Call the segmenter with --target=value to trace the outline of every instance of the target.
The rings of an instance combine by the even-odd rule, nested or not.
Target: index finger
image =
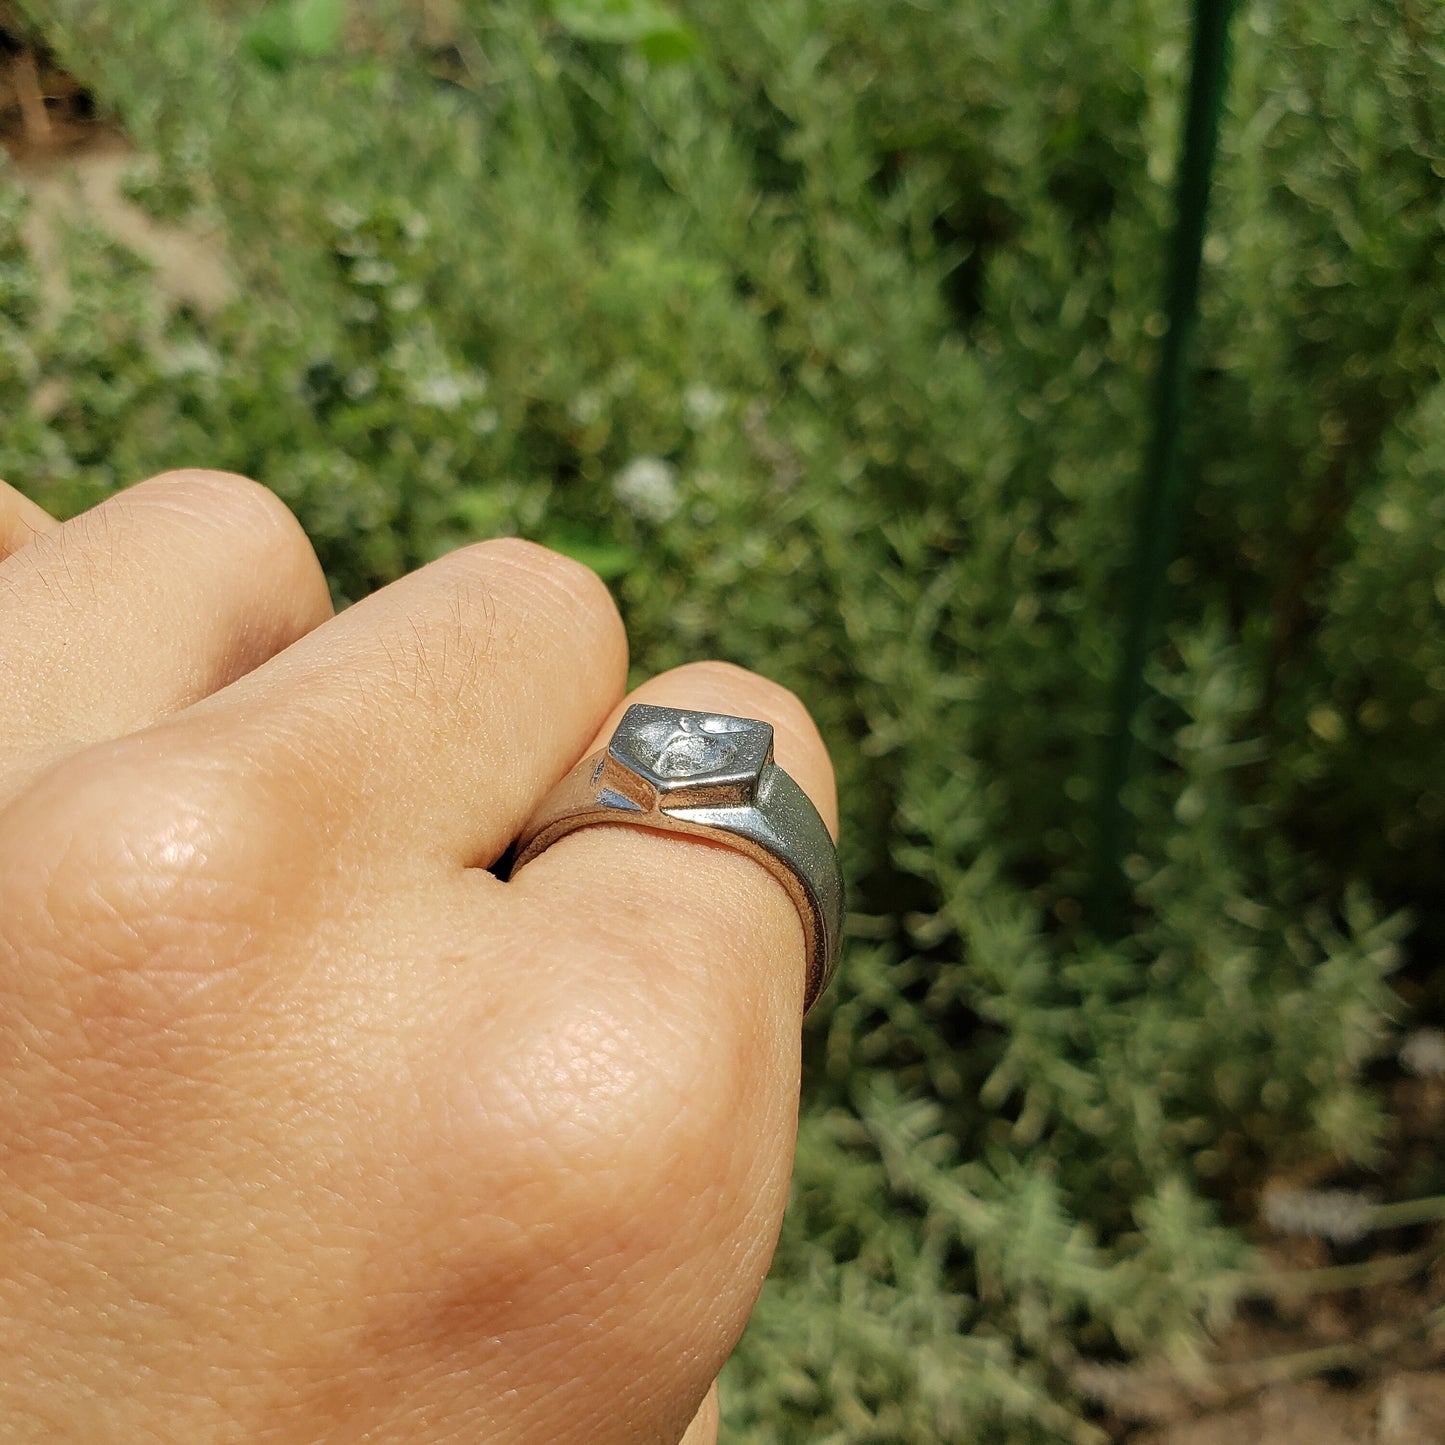
[[[56,527],[59,523],[40,507],[6,482],[0,479],[0,561],[17,551],[36,537]]]

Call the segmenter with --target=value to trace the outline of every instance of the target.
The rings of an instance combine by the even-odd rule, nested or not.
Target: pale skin
[[[807,711],[783,688],[732,666],[703,662],[652,678],[625,700],[626,636],[606,589],[580,565],[520,541],[485,542],[453,553],[334,617],[319,565],[299,526],[272,494],[240,477],[191,470],[149,480],[62,525],[0,482],[0,1437],[8,1441],[338,1441],[566,1445],[717,1440],[716,1374],[739,1336],[767,1269],[785,1202],[796,1121],[804,960],[801,925],[785,891],[760,865],[722,846],[616,826],[574,832],[504,884],[487,872],[548,788],[611,731],[627,700],[761,717],[775,726],[777,756],[835,828],[833,772]]]

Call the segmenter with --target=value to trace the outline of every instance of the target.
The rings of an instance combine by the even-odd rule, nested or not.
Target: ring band
[[[578,829],[601,824],[623,824],[712,839],[756,859],[780,881],[797,906],[804,930],[808,967],[803,1011],[810,1009],[834,973],[842,926],[843,884],[835,847],[821,816],[798,784],[773,761],[773,728],[765,721],[634,703],[625,712],[605,750],[581,761],[544,799],[518,838],[512,874],[561,838]]]

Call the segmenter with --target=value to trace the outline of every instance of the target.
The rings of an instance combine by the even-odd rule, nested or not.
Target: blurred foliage
[[[654,0],[556,0],[552,13],[563,28],[578,38],[633,46],[651,64],[670,64],[687,59],[697,52],[696,35],[670,9]]]
[[[255,60],[279,70],[304,60],[333,56],[339,48],[345,17],[345,0],[278,0],[258,15],[244,35],[243,46]]]
[[[32,18],[148,152],[131,193],[164,215],[225,226],[244,288],[218,316],[167,306],[140,263],[96,231],[73,227],[42,281],[21,243],[22,191],[0,182],[0,471],[63,513],[166,466],[200,462],[258,476],[298,511],[343,602],[470,538],[515,531],[577,553],[613,579],[643,674],[704,653],[729,657],[786,681],[812,706],[840,764],[853,934],[837,988],[811,1022],[798,1174],[775,1271],[724,1385],[732,1441],[1025,1442],[1099,1438],[1071,1385],[1081,1361],[1187,1351],[1228,1306],[1245,1250],[1238,1228],[1264,1172],[1315,1156],[1378,1167],[1391,1130],[1367,1071],[1394,1048],[1398,968],[1425,1022],[1443,1010],[1426,968],[1445,934],[1435,890],[1445,862],[1445,626],[1445,10],[1416,0],[1253,3],[1240,14],[1216,189],[1189,456],[1194,492],[1144,734],[1129,937],[1105,946],[1079,924],[1091,837],[1089,782],[1104,726],[1158,314],[1187,37],[1182,5],[921,0],[780,0],[765,6],[391,0],[352,8],[339,45],[293,44],[277,65],[255,43],[324,5],[36,2]]]

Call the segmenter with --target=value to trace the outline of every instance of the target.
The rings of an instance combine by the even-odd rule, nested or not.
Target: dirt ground
[[[22,42],[0,0],[0,141],[33,200],[25,236],[52,293],[59,284],[58,269],[52,264],[57,228],[67,220],[85,218],[155,265],[157,286],[163,296],[207,314],[223,306],[235,292],[223,238],[195,228],[159,224],[122,194],[122,178],[137,159],[122,133],[98,113],[87,91],[46,57]]]
[[[1183,1373],[1158,1366],[1083,1367],[1076,1382],[1099,1403],[1101,1425],[1112,1439],[1132,1445],[1445,1445],[1445,1258],[1438,1221],[1425,1229],[1386,1231],[1374,1252],[1342,1249],[1326,1236],[1271,1240],[1264,1257],[1281,1285],[1247,1308],[1194,1370]],[[99,116],[86,90],[22,40],[18,25],[0,0],[0,140],[34,202],[26,238],[51,286],[61,284],[52,258],[56,230],[67,217],[84,217],[154,264],[161,295],[207,312],[225,305],[236,289],[222,236],[157,223],[122,196],[121,178],[136,158],[120,132]],[[1437,1149],[1445,1130],[1444,1078],[1403,1082],[1395,1094],[1402,1152]]]
[[[1247,1405],[1131,1437],[1131,1445],[1441,1445],[1445,1440],[1445,1374],[1440,1372],[1398,1373],[1370,1390],[1332,1390],[1317,1381],[1269,1389]]]

